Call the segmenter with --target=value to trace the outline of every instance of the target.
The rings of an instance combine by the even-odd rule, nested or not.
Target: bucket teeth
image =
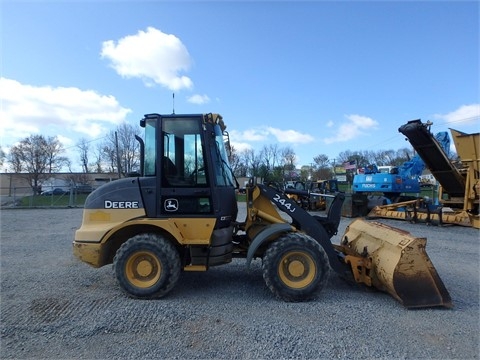
[[[389,293],[407,308],[432,307],[439,306],[452,307],[452,302],[449,294],[425,250],[426,244],[426,239],[413,237],[410,233],[381,223],[357,219],[347,227],[341,243],[340,250],[345,253],[345,260],[351,267],[353,275],[356,281]]]

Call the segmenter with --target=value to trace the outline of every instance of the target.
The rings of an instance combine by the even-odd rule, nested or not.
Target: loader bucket
[[[452,302],[449,294],[427,254],[425,250],[426,244],[426,238],[414,238],[410,233],[378,222],[368,221],[361,219],[357,219],[348,226],[343,236],[340,248],[346,255],[345,261],[350,264],[355,280],[383,291],[387,292],[408,308],[433,307],[437,306],[452,307]]]

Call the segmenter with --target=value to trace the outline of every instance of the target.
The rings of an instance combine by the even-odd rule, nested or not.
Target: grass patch
[[[239,202],[246,202],[246,195],[244,194],[239,194],[237,193],[236,195],[238,203]]]
[[[20,202],[20,206],[25,207],[53,207],[60,206],[58,207],[77,206],[83,206],[86,198],[89,194],[75,194],[71,196],[67,194],[65,195],[48,195],[46,196],[38,195],[23,197]]]

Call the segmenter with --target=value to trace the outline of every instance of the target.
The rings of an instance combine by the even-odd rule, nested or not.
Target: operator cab
[[[142,195],[148,217],[170,217],[195,216],[204,217],[213,216],[217,218],[216,228],[229,226],[231,222],[236,220],[236,216],[238,211],[235,193],[234,177],[229,164],[225,141],[228,136],[221,116],[217,114],[170,115],[148,114],[139,122],[141,126],[145,128],[145,138],[142,147],[142,176],[140,180]]]

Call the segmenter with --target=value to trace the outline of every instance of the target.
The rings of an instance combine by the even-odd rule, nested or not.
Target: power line
[[[480,115],[470,117],[461,119],[450,121],[445,121],[444,123],[436,124],[434,122],[434,125],[439,126],[444,125],[448,125],[453,123],[470,122],[474,121],[475,120],[479,120],[480,122]]]
[[[101,140],[105,139],[109,136],[104,136],[102,137],[90,140],[85,142],[85,144],[87,144]],[[64,148],[64,150],[66,150],[70,149],[75,148],[79,145],[77,144]]]
[[[447,125],[447,126],[454,123],[471,122],[476,120],[480,120],[480,115],[470,117],[466,118],[464,118],[452,121],[446,121],[442,123],[434,123],[432,126],[434,125],[439,127],[443,125]],[[394,140],[401,139],[396,135],[387,139],[367,147],[367,149],[369,149],[376,148],[385,143],[388,143]]]

